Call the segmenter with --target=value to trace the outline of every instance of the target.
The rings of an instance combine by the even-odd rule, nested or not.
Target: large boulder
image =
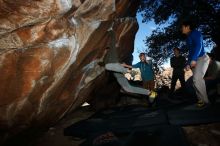
[[[78,107],[84,102],[93,98],[91,93],[103,86],[103,80],[107,78],[104,67],[99,64],[106,55],[105,51],[106,47],[111,47],[112,37],[110,31],[114,30],[116,41],[115,43],[120,61],[124,61],[128,62],[131,58],[131,54],[133,50],[134,39],[138,26],[136,19],[134,18],[138,4],[138,0],[52,0],[30,1],[21,0],[13,1],[0,0],[0,98],[0,129],[8,131],[11,130],[16,131],[20,131],[31,126],[38,126],[54,124],[64,116]]]

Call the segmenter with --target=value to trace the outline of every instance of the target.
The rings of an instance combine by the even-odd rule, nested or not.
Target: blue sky
[[[140,13],[139,14],[138,12],[136,17],[139,25],[139,29],[137,33],[136,33],[134,49],[133,56],[133,64],[134,64],[138,62],[139,62],[139,57],[138,57],[140,52],[145,52],[145,51],[147,48],[144,43],[144,41],[146,37],[151,35],[153,30],[154,30],[158,27],[157,26],[154,22],[155,21],[150,21],[147,23],[142,23],[142,17]],[[169,59],[168,58],[168,62],[167,62],[162,66],[166,67],[170,67]],[[164,24],[159,27],[164,27],[168,25],[168,23]]]
[[[138,57],[140,52],[144,52],[146,49],[146,47],[144,43],[144,38],[145,40],[146,36],[150,36],[153,30],[156,29],[156,26],[154,22],[152,21],[151,21],[147,23],[142,23],[142,18],[140,12],[139,14],[138,12],[136,17],[139,25],[139,29],[137,33],[136,33],[134,49],[133,56],[133,64],[137,63],[138,61],[139,63],[139,57]]]

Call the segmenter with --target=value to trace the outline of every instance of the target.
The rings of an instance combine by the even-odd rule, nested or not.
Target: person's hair
[[[144,54],[143,52],[139,54],[139,57],[144,56],[145,56],[145,52]]]
[[[176,50],[180,52],[180,48],[176,47],[174,47],[173,50],[174,52]]]
[[[182,26],[189,26],[190,28],[190,30],[196,29],[194,28],[196,27],[195,24],[191,21],[187,20],[182,22]]]

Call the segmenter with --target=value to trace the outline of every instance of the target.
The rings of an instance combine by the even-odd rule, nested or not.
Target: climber
[[[139,69],[140,69],[142,81],[142,84],[143,88],[144,88],[151,91],[151,93],[149,97],[151,98],[155,98],[157,95],[156,91],[155,93],[155,89],[154,74],[152,65],[152,61],[149,56],[148,58],[145,54],[146,53],[141,53],[139,54],[140,62],[137,63],[131,66],[132,65],[128,65],[124,63],[123,62],[122,66],[132,69],[136,68]]]
[[[110,28],[109,32],[111,36],[112,40],[108,47],[105,48],[108,48],[105,55],[106,56],[104,60],[105,64],[105,69],[113,72],[113,74],[117,80],[117,81],[124,91],[128,93],[141,95],[148,96],[149,96],[149,101],[152,103],[154,100],[156,96],[155,94],[150,94],[153,93],[148,90],[140,87],[138,87],[132,86],[125,77],[124,74],[127,73],[128,69],[129,68],[126,68],[120,63],[119,62],[118,56],[115,44],[116,44],[115,35],[114,31],[111,29]]]
[[[132,86],[130,84],[126,78],[125,78],[124,74],[128,72],[128,69],[124,67],[119,63],[109,63],[105,65],[105,69],[111,71],[113,71],[113,73],[116,78],[118,82],[122,87],[125,92],[138,94],[143,95],[147,95],[147,97],[150,93],[150,91],[146,89],[138,87]]]

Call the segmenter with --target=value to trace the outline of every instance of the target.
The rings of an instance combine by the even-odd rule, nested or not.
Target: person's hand
[[[186,71],[189,71],[190,69],[190,65],[187,65],[185,68]]]
[[[192,67],[190,68],[195,68],[197,63],[195,62],[197,61],[191,61],[190,66]]]

